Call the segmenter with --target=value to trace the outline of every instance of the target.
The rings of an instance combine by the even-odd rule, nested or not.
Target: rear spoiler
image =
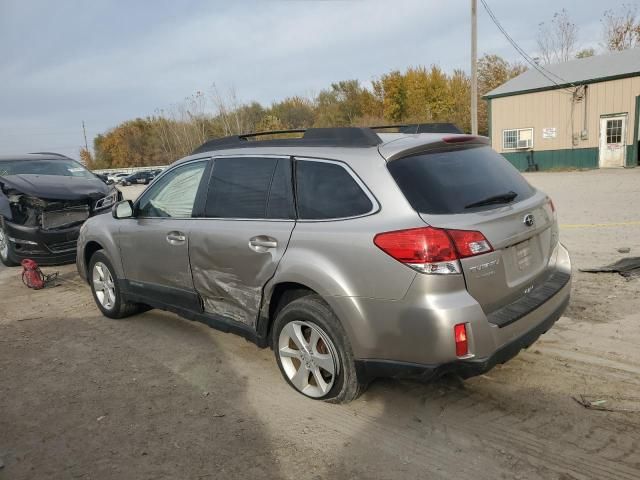
[[[455,145],[490,145],[490,141],[487,137],[472,135],[454,134],[436,138],[432,134],[422,138],[418,135],[408,135],[380,145],[378,149],[383,158],[388,161],[420,153],[427,151]]]

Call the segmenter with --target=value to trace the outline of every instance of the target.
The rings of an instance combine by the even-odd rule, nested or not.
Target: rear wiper
[[[499,204],[508,203],[514,200],[518,195],[516,192],[510,191],[505,193],[491,196],[476,202],[469,204],[464,207],[466,209],[488,205],[495,204]]]

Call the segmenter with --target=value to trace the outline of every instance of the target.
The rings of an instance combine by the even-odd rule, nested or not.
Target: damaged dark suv
[[[0,156],[0,259],[5,266],[16,266],[23,258],[31,258],[42,264],[60,264],[76,261],[76,243],[82,223],[92,215],[109,212],[112,205],[121,199],[122,194],[112,186],[108,186],[81,164],[65,156],[57,154],[28,154],[16,156]]]

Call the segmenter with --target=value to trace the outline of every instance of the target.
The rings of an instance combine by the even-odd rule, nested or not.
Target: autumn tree
[[[80,162],[88,168],[90,169],[94,168],[93,165],[94,161],[90,151],[84,147],[82,147],[79,152]]]
[[[274,103],[268,111],[263,112],[263,116],[268,115],[279,119],[281,128],[293,129],[306,128],[313,126],[315,119],[315,107],[312,100],[303,97],[294,96],[285,99],[279,102]]]
[[[407,107],[407,88],[405,78],[400,71],[394,71],[383,75],[379,79],[372,82],[374,91],[382,104],[382,111],[384,119],[390,122],[402,122],[406,115]]]
[[[587,58],[595,55],[595,49],[593,48],[586,48],[581,50],[576,53],[575,58],[579,59],[583,58]]]
[[[546,64],[564,62],[568,61],[574,58],[577,45],[578,35],[578,27],[570,19],[567,11],[563,9],[559,12],[554,13],[552,20],[548,23],[543,22],[539,24],[539,30],[536,38],[540,56],[542,62]]]
[[[165,110],[157,110],[154,116],[127,121],[94,138],[94,156],[89,152],[81,152],[81,156],[90,168],[113,168],[167,164],[187,155],[208,139],[245,133],[314,127],[363,126],[403,123],[451,122],[466,132],[470,130],[470,79],[464,71],[457,70],[450,74],[435,66],[428,67],[416,66],[403,71],[391,71],[371,81],[371,86],[365,86],[357,80],[347,80],[334,83],[311,98],[297,96],[289,97],[265,107],[258,102],[241,103],[233,88],[224,94],[213,85],[211,92],[197,92]],[[479,94],[483,95],[524,70],[520,64],[512,64],[495,55],[484,55],[479,62]],[[487,134],[487,123],[485,102],[479,102],[479,132]]]
[[[331,84],[331,89],[323,90],[318,94],[316,99],[315,120],[314,125],[318,127],[341,126],[346,126],[355,125],[363,116],[371,115],[375,108],[375,100],[371,92],[362,86],[358,80],[347,80]]]
[[[163,149],[157,127],[158,120],[153,118],[139,118],[121,124],[115,128],[103,134],[97,136],[94,140],[95,161],[94,168],[115,168],[133,166],[147,166],[164,164],[175,159],[170,158]]]
[[[447,121],[454,124],[464,131],[471,132],[471,115],[470,111],[471,83],[469,78],[465,72],[461,70],[455,70],[449,79],[448,88],[448,93],[451,99],[450,113],[447,117]],[[478,105],[486,103],[480,101]]]
[[[526,69],[521,63],[511,63],[496,55],[485,54],[478,61],[478,92],[481,97],[516,76],[524,72]],[[488,111],[486,102],[480,101],[478,104],[478,118],[479,134],[488,135]]]
[[[612,51],[620,51],[640,46],[640,20],[637,15],[637,7],[632,5],[624,4],[618,13],[613,10],[606,10],[601,21],[603,25],[604,43],[607,50]]]

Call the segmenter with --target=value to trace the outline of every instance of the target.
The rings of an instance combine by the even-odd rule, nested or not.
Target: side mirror
[[[112,211],[112,217],[118,219],[129,218],[133,217],[133,204],[131,200],[125,200],[117,203],[113,206]]]

